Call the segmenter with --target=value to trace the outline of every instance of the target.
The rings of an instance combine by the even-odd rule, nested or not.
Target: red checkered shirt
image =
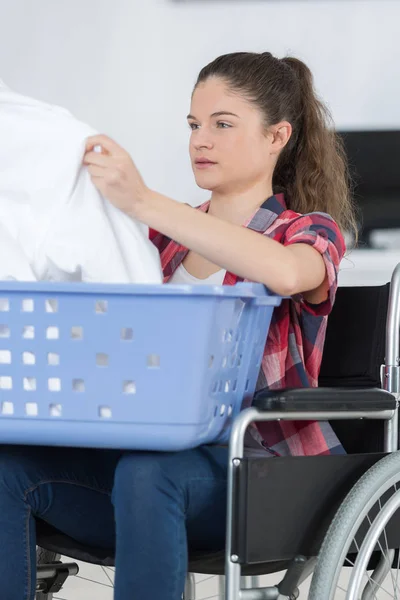
[[[277,194],[267,200],[244,226],[266,236],[286,246],[297,243],[304,243],[313,246],[324,258],[329,286],[328,300],[318,305],[312,305],[305,301],[301,294],[285,300],[274,310],[256,390],[266,388],[273,389],[317,386],[328,317],[333,305],[337,287],[337,277],[340,263],[345,251],[345,244],[337,224],[328,214],[317,212],[303,215],[287,209],[283,194]],[[328,422],[303,421],[279,421],[257,424],[259,441],[275,455],[315,455],[344,453],[343,448]],[[150,230],[150,238],[159,250],[164,276],[166,284],[187,255],[189,250],[157,232]],[[242,279],[227,271],[223,285],[233,285]],[[209,201],[198,209],[206,212],[209,206]]]

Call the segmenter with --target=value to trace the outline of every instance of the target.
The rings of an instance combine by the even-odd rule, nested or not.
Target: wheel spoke
[[[372,592],[375,600],[377,600],[376,592],[376,588],[371,578],[367,572],[368,581],[364,587],[363,596],[366,591],[367,591],[368,587],[369,585],[370,587]]]
[[[395,598],[391,592],[384,588],[381,584],[376,581],[366,572],[365,576],[368,578],[368,583],[367,581],[366,586],[375,584],[381,590],[393,598]],[[336,588],[347,593],[348,590],[343,588],[338,584],[337,584]],[[349,566],[354,567],[354,563],[350,560],[347,557],[346,560],[349,564]],[[374,590],[374,596],[376,599],[376,594]]]
[[[391,563],[388,558],[389,554],[388,544],[387,539],[386,532],[386,528],[384,528],[383,531],[385,537],[386,543],[387,552],[385,552],[379,539],[378,537],[378,545],[384,558],[387,563],[391,577],[393,586],[393,588],[395,588],[394,579],[392,572],[392,567]],[[370,526],[372,527],[372,523],[370,518],[368,514],[367,517],[366,517],[368,521]],[[382,510],[381,499],[378,500],[380,510]]]
[[[395,583],[394,577],[392,569],[392,562],[391,560],[389,565],[390,569],[390,573],[392,581],[393,587],[394,592],[396,592],[396,588],[397,582]],[[383,531],[385,540],[386,548],[388,552],[388,556],[389,556],[389,552],[388,541],[386,531],[386,526]],[[381,510],[382,510],[381,499],[379,499],[379,505]],[[397,592],[396,595],[397,597]]]
[[[103,583],[89,578],[84,577],[80,575],[79,575],[74,576],[78,579],[84,580],[95,584],[100,585],[107,588],[113,589],[113,586],[108,584]]]
[[[106,576],[110,583],[112,587],[114,587],[114,583],[110,576],[109,575],[104,567],[105,566],[101,566],[101,568],[103,572]]]
[[[375,587],[376,585],[379,590],[381,590],[391,597],[394,598],[393,594],[383,587],[380,583],[376,581],[366,572],[366,576],[368,579],[368,581],[364,589],[365,590],[368,585],[372,585],[370,586],[373,587],[373,593],[375,598],[376,598]]]
[[[197,580],[196,584],[199,585],[207,581],[208,581],[213,578],[217,576],[214,575],[208,575],[210,576],[205,576],[203,579],[199,580]]]
[[[337,587],[337,589],[345,593],[346,594],[347,594],[347,590],[342,587],[339,584],[335,587]]]
[[[398,553],[397,564],[396,579],[395,586],[396,592],[398,588],[398,580],[400,564],[400,547],[397,551]],[[399,590],[400,592],[400,589]]]

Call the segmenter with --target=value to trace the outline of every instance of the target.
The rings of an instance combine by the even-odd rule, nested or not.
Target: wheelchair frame
[[[239,467],[244,455],[244,437],[247,427],[254,422],[278,420],[318,420],[322,421],[340,419],[379,419],[385,421],[385,428],[384,451],[390,453],[398,451],[398,409],[377,411],[357,410],[343,412],[339,411],[319,410],[315,412],[305,411],[281,411],[262,412],[256,408],[252,407],[246,409],[236,418],[232,428],[229,446],[227,517],[227,529],[225,557],[225,600],[277,600],[285,597],[280,595],[277,588],[263,588],[241,589],[241,566],[238,561],[238,556],[232,553],[232,535],[234,523],[233,507],[234,503],[234,488],[235,470]],[[400,385],[399,349],[400,345],[400,263],[394,271],[391,281],[386,327],[386,362],[381,368],[381,380],[382,388],[394,396],[398,408]],[[304,567],[304,575],[309,575],[313,569],[313,564]],[[318,394],[319,388],[310,391],[313,395]],[[381,564],[383,570],[387,567]],[[310,559],[311,563],[316,559]]]

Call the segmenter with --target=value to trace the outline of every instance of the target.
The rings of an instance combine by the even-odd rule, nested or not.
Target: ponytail
[[[290,200],[290,209],[303,214],[307,212],[320,211],[330,214],[335,220],[343,231],[353,232],[357,237],[357,227],[351,195],[347,159],[341,139],[334,130],[332,118],[328,108],[319,100],[314,90],[312,71],[301,61],[291,56],[280,61],[293,72],[298,83],[300,94],[300,110],[297,129],[293,131],[293,136],[281,154],[275,170],[273,183],[284,190]]]

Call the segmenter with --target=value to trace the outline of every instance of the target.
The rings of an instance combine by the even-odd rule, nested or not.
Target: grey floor
[[[79,562],[80,571],[78,576],[69,578],[66,583],[64,589],[54,596],[54,600],[113,600],[113,586],[114,570],[110,568],[104,568]],[[217,598],[218,590],[218,582],[216,576],[196,575],[196,600],[213,600]],[[335,600],[345,600],[347,586],[350,574],[350,569],[343,569],[335,596]],[[383,584],[383,587],[373,598],[385,600],[391,598],[400,598],[397,592],[393,594],[389,575]],[[283,573],[261,577],[261,586],[272,586],[282,579]],[[299,600],[307,600],[310,581],[309,579],[301,586]],[[393,571],[394,577],[398,578],[397,572]],[[69,559],[62,559],[68,562]]]
[[[69,578],[65,585],[64,589],[55,596],[53,600],[113,600],[113,595],[112,583],[114,575],[113,569],[109,568],[103,568],[83,563],[79,563],[80,571],[78,576]],[[196,589],[196,600],[210,600],[217,598],[218,586],[217,578],[212,576],[202,575],[196,575],[197,584]],[[262,577],[262,585],[274,585],[279,579],[279,575]],[[302,587],[299,600],[307,600],[308,581]],[[62,559],[67,561],[70,559]]]

